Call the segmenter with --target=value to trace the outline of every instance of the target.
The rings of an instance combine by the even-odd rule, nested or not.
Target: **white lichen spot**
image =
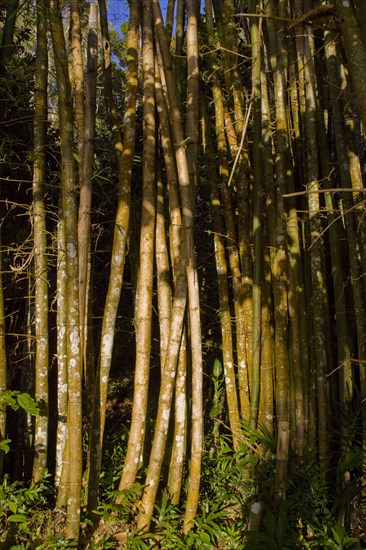
[[[79,353],[79,334],[78,329],[79,328],[75,327],[74,328],[70,335],[71,353],[74,355],[78,355]]]
[[[107,384],[108,378],[106,375],[102,377],[102,381],[105,385],[106,382]]]
[[[122,255],[118,254],[115,254],[113,258],[114,260],[114,264],[118,266],[120,266],[122,263]]]
[[[350,4],[349,0],[344,0],[343,3],[343,7],[348,8],[349,8]]]
[[[37,431],[36,432],[36,436],[37,440],[42,439],[42,440],[45,439],[46,435],[46,431],[45,433],[42,427],[38,427]],[[39,444],[38,445],[39,447]]]
[[[76,246],[73,244],[75,243],[67,243],[67,251],[69,258],[73,259],[77,257],[77,253]]]
[[[177,399],[176,405],[177,413],[177,417],[180,418],[184,417],[185,413],[186,405],[186,401],[185,396],[184,394],[180,394]]]
[[[257,502],[256,502],[252,504],[251,511],[255,514],[256,514],[260,513],[261,509],[261,504]]]
[[[109,333],[108,333],[104,335],[102,341],[102,353],[103,355],[107,353],[112,347],[113,345],[113,334]]]
[[[62,383],[58,385],[58,392],[62,394],[66,394],[68,390],[67,385],[66,383]]]

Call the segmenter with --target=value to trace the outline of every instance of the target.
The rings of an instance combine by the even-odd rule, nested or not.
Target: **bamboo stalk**
[[[35,451],[32,479],[36,482],[44,477],[47,467],[48,439],[48,405],[49,401],[48,388],[49,355],[48,298],[48,289],[47,240],[45,194],[46,174],[45,167],[45,144],[47,128],[47,93],[48,71],[47,32],[46,2],[42,1],[37,6],[37,38],[34,131],[33,200],[35,295],[35,331],[36,347],[35,370],[35,397],[41,412],[35,419],[35,437],[34,441]]]
[[[49,4],[49,15],[53,48],[56,53],[55,57],[59,110],[59,116],[61,151],[61,172],[62,204],[65,232],[66,284],[67,348],[68,378],[68,415],[67,422],[69,458],[67,518],[66,534],[67,538],[77,540],[79,536],[81,499],[82,461],[82,418],[81,401],[82,379],[78,302],[79,298],[78,281],[77,222],[77,213],[75,196],[76,180],[73,156],[73,116],[67,56],[62,24],[58,4],[55,0],[51,0]]]
[[[139,15],[139,2],[135,0],[130,4],[130,15],[127,41],[128,47],[128,63],[126,84],[128,92],[124,116],[123,142],[124,146],[119,157],[119,177],[118,200],[114,231],[111,259],[110,275],[102,322],[100,359],[96,377],[93,418],[88,460],[87,496],[88,512],[91,513],[97,503],[106,407],[108,381],[111,364],[115,330],[115,325],[122,286],[130,218],[131,184],[132,167],[135,147],[135,128],[136,112],[138,39]]]

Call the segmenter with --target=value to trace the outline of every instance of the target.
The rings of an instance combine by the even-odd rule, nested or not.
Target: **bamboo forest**
[[[0,0],[0,549],[211,549],[212,550],[366,549],[366,0]]]

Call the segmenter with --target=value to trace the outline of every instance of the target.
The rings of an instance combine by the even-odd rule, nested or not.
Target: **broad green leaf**
[[[16,514],[18,507],[17,503],[13,502],[14,501],[9,501],[8,504],[8,506],[10,510],[13,514]]]
[[[9,452],[10,449],[9,444],[12,441],[9,439],[5,439],[1,441],[0,442],[0,450],[4,452],[5,454]]]
[[[14,405],[17,409],[18,407],[15,397],[19,392],[17,392],[9,390],[6,390],[0,393],[0,404],[4,404],[13,407]]]
[[[7,521],[13,523],[24,523],[28,521],[28,519],[26,515],[24,514],[13,514],[7,518]]]
[[[17,400],[20,406],[21,407],[29,414],[36,416],[39,414],[39,409],[36,405],[34,399],[27,393],[22,393],[17,396]]]
[[[214,362],[213,371],[213,375],[216,379],[219,378],[222,372],[222,365],[219,359],[216,358]]]
[[[210,544],[211,540],[209,534],[205,532],[202,531],[199,535],[199,537],[200,541],[205,543]]]

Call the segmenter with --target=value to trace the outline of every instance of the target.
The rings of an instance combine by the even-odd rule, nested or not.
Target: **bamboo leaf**
[[[21,407],[29,414],[36,416],[39,414],[39,409],[36,405],[34,399],[27,393],[22,393],[18,395],[17,396],[17,400],[20,407]]]
[[[0,393],[0,404],[3,404],[11,406],[15,411],[18,407],[16,401],[15,396],[18,392],[13,391],[9,390],[6,390]]]
[[[0,450],[4,452],[5,454],[9,452],[10,448],[8,444],[9,443],[12,441],[9,439],[5,439],[1,441],[0,442]]]
[[[7,518],[7,521],[13,523],[23,523],[27,522],[28,519],[26,515],[24,514],[13,514]]]

